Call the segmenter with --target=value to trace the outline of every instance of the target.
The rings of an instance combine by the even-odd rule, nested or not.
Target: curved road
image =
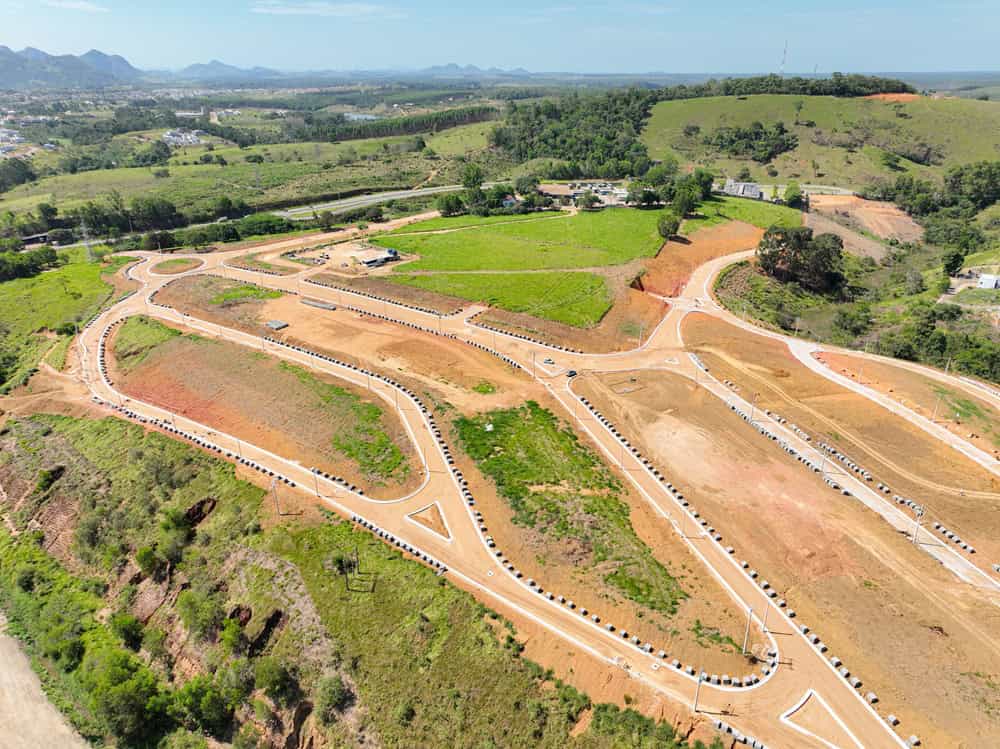
[[[187,274],[163,276],[151,271],[159,255],[141,253],[145,261],[126,270],[140,285],[140,291],[112,307],[82,331],[79,343],[82,377],[96,400],[109,405],[119,414],[199,441],[205,448],[277,475],[304,491],[312,492],[337,511],[372,528],[391,543],[429,561],[463,587],[534,622],[596,658],[620,668],[655,691],[680,703],[692,704],[698,691],[698,708],[770,747],[900,747],[904,742],[845,676],[831,663],[819,638],[791,618],[789,609],[761,582],[766,575],[750,574],[753,561],[725,544],[642,455],[630,447],[619,432],[572,391],[572,379],[562,376],[565,370],[619,371],[656,368],[687,376],[729,404],[747,411],[751,406],[704,372],[684,351],[679,328],[685,315],[697,309],[743,324],[718,307],[707,292],[717,270],[735,257],[723,258],[700,268],[649,339],[638,350],[609,354],[574,353],[479,327],[470,320],[483,307],[472,305],[455,316],[441,317],[354,293],[311,284],[307,277],[324,269],[311,267],[287,276],[273,276],[225,265],[244,250],[197,256],[205,264]],[[345,300],[357,311],[449,336],[508,357],[541,382],[613,463],[617,463],[641,497],[666,521],[742,610],[748,610],[770,644],[759,674],[732,674],[746,685],[703,682],[657,652],[656,644],[632,643],[583,612],[560,600],[556,591],[541,593],[544,580],[531,587],[492,544],[485,519],[478,516],[436,424],[417,399],[390,381],[300,349],[187,316],[155,302],[155,291],[178,276],[215,273],[343,306]],[[154,406],[129,399],[115,388],[102,365],[103,345],[114,324],[139,313],[149,315],[341,377],[370,390],[398,412],[420,456],[425,473],[421,486],[407,497],[379,502],[312,472],[309,467]],[[999,588],[991,577],[949,547],[929,548],[957,575],[983,587]],[[859,481],[851,493],[893,522],[911,523],[900,510]],[[436,502],[451,533],[447,539],[414,521],[409,515]],[[803,455],[817,451],[790,430],[770,421],[765,428]],[[540,362],[551,355],[562,366],[546,366]]]

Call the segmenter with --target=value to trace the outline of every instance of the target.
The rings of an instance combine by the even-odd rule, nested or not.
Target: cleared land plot
[[[518,273],[497,274],[457,273],[439,273],[428,275],[392,275],[391,282],[483,303],[513,312],[528,314],[572,326],[584,327],[593,325],[600,321],[612,304],[612,295],[603,277],[597,274],[580,272]]]
[[[195,269],[203,265],[203,261],[191,258],[174,258],[174,259],[163,261],[156,264],[152,267],[152,271],[156,273],[168,275],[179,274]]]
[[[686,553],[667,526],[627,492],[595,454],[551,412],[532,401],[523,406],[459,418],[454,423],[458,443],[492,485],[504,509],[489,507],[491,532],[522,571],[590,608],[606,611],[613,601],[615,624],[653,642],[669,644],[672,653],[713,662],[715,668],[738,670],[748,664],[733,641],[740,635],[740,615],[731,611],[723,593],[702,573],[696,561]]]
[[[657,212],[626,209],[610,209],[597,212],[582,212],[565,220],[545,220],[486,226],[455,232],[406,236],[379,237],[373,240],[377,244],[420,256],[419,260],[407,264],[399,273],[418,270],[439,271],[564,269],[583,268],[620,264],[639,258],[654,256],[663,244],[656,230]]]
[[[835,234],[843,239],[844,251],[862,257],[870,257],[879,260],[886,255],[888,249],[886,245],[875,239],[845,225],[846,222],[839,221],[824,213],[813,212],[805,214],[805,226],[813,230],[814,235],[829,233]]]
[[[848,376],[857,381],[860,375],[863,385],[887,394],[907,407],[964,437],[969,437],[970,431],[981,437],[979,447],[1000,456],[1000,412],[984,400],[966,391],[953,388],[901,366],[839,353],[825,352],[817,357],[837,372]]]
[[[811,625],[828,645],[901,720],[908,733],[918,734],[927,745],[974,746],[1000,729],[1000,694],[986,686],[1000,665],[996,608],[981,601],[942,568],[855,500],[839,496],[732,414],[723,402],[683,378],[645,371],[583,376],[576,386],[636,442],[641,444],[699,510],[762,573],[798,613],[798,620]],[[770,624],[781,641],[785,625]]]
[[[450,156],[458,156],[469,152],[483,149],[487,147],[487,134],[498,124],[494,122],[482,122],[450,128],[425,138],[427,146],[439,155]]]
[[[394,300],[401,303],[412,304],[446,315],[451,314],[468,304],[466,299],[396,283],[383,276],[368,276],[348,278],[338,275],[324,273],[311,276],[312,280],[333,285]],[[342,296],[343,303],[351,303],[351,296]],[[309,285],[303,287],[307,297]]]
[[[758,394],[757,407],[775,410],[810,433],[816,440],[823,439],[836,446],[891,487],[892,491],[929,507],[931,515],[970,541],[985,558],[1000,557],[1000,480],[954,450],[898,416],[808,370],[794,359],[783,343],[760,336],[701,314],[688,315],[682,327],[685,344],[700,355],[718,379],[728,378],[741,386],[743,395]]]
[[[391,373],[395,378],[406,380],[413,389],[440,393],[439,399],[460,407],[467,404],[474,409],[524,401],[534,386],[522,375],[518,375],[487,353],[466,345],[345,310],[327,311],[304,305],[296,295],[279,295],[266,298],[246,294],[275,294],[270,291],[215,277],[189,276],[174,282],[157,298],[196,317],[256,334],[276,335],[263,325],[267,320],[281,319],[290,326],[278,336],[332,355],[343,361]],[[481,394],[474,389],[485,380],[495,385],[495,394]],[[212,303],[216,299],[239,292],[242,298],[224,303]]]
[[[1000,306],[1000,289],[990,289],[966,288],[953,297],[951,301],[958,304],[978,306]]]
[[[396,496],[419,480],[414,451],[399,419],[363,391],[327,375],[318,374],[237,345],[193,335],[185,335],[156,321],[133,317],[116,333],[113,350],[122,389],[132,396],[244,438],[278,454],[324,470],[371,488],[376,496]]]
[[[684,235],[691,235],[705,228],[735,221],[740,221],[765,229],[772,226],[795,227],[802,225],[802,215],[799,210],[766,202],[741,198],[715,196],[701,203],[693,216],[684,221],[681,230]]]
[[[763,230],[749,223],[740,221],[732,221],[699,229],[687,238],[669,240],[656,258],[646,262],[647,271],[639,280],[640,287],[651,293],[669,297],[677,296],[683,289],[694,270],[712,259],[734,253],[755,248],[763,235]]]
[[[828,215],[853,227],[882,239],[895,238],[903,242],[919,242],[923,237],[923,228],[908,215],[894,204],[882,201],[872,201],[854,196],[832,195],[810,195],[810,211]]]
[[[734,176],[744,167],[749,168],[753,179],[762,182],[795,180],[858,187],[878,178],[893,179],[897,173],[883,162],[885,151],[932,153],[928,167],[902,157],[898,169],[922,177],[937,176],[943,168],[970,161],[995,159],[1000,139],[1000,103],[951,99],[920,98],[905,102],[880,101],[876,99],[797,96],[793,95],[758,95],[743,97],[714,97],[657,103],[642,135],[653,159],[674,155],[684,163],[706,166]],[[772,160],[778,176],[768,175],[764,164],[719,153],[703,142],[706,136],[720,126],[748,126],[756,120],[767,125],[780,121],[798,137],[798,147]],[[701,129],[690,136],[683,133],[687,125],[696,125]],[[801,112],[796,112],[796,102],[803,102]]]

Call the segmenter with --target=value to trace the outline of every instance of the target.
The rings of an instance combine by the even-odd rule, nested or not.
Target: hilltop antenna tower
[[[780,77],[784,77],[785,72],[785,68],[787,59],[788,43],[787,38],[784,44],[784,48],[780,70]]]

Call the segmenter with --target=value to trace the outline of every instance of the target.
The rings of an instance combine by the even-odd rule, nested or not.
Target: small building
[[[368,268],[375,268],[382,267],[388,263],[398,261],[400,258],[397,250],[389,248],[383,253],[366,259],[361,262]]]
[[[1000,275],[986,274],[981,274],[978,280],[977,287],[983,289],[1000,289]]]
[[[740,182],[727,177],[723,190],[723,192],[727,195],[758,200],[764,200],[764,191],[759,184],[750,182]]]
[[[284,329],[288,327],[288,323],[280,320],[271,320],[266,323],[268,328],[275,331],[279,331]]]

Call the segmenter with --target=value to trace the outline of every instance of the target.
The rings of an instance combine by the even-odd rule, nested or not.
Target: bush
[[[354,696],[338,674],[322,679],[317,688],[316,701],[316,708],[318,717],[326,726],[335,722],[337,713],[349,705]]]
[[[143,625],[137,618],[127,613],[115,613],[110,620],[110,626],[112,630],[123,642],[130,649],[137,652],[143,641]]]
[[[294,676],[283,662],[273,657],[265,657],[258,660],[255,668],[256,684],[258,688],[262,689],[269,698],[280,704],[291,700],[297,692],[297,684]]]
[[[189,631],[201,638],[205,638],[212,634],[222,621],[223,613],[220,603],[215,595],[205,593],[193,590],[186,590],[180,594],[177,600],[177,610],[182,621]]]

